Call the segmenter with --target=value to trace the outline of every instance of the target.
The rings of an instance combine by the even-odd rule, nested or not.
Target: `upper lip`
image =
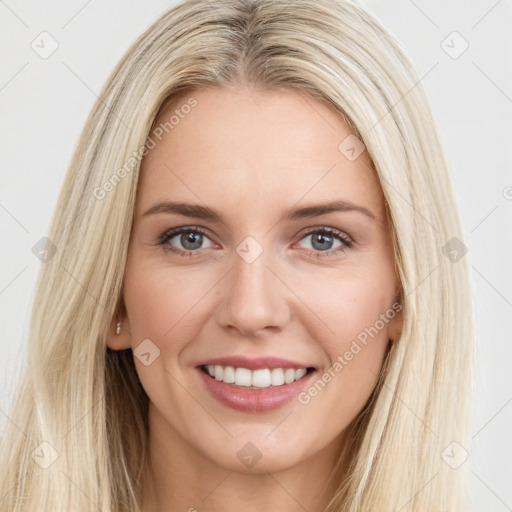
[[[202,361],[196,366],[206,366],[210,365],[229,366],[236,368],[245,368],[252,370],[267,368],[271,369],[276,368],[292,368],[296,369],[313,367],[310,365],[287,359],[267,356],[254,358],[249,358],[245,356],[227,356],[225,357],[218,357]]]

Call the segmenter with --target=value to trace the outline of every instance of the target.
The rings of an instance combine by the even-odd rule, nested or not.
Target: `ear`
[[[131,342],[130,329],[128,319],[124,305],[124,303],[122,302],[112,319],[111,325],[110,325],[107,337],[107,346],[113,350],[122,350],[131,348]],[[121,322],[121,330],[119,334],[116,333],[117,326],[117,322]]]
[[[403,325],[403,309],[399,309],[401,310],[397,312],[394,317],[389,323],[388,335],[389,339],[393,342],[399,339],[402,333]]]
[[[402,292],[401,287],[396,296],[395,301],[391,309],[395,312],[395,316],[389,321],[388,336],[392,342],[399,339],[402,333],[403,327],[403,303]]]

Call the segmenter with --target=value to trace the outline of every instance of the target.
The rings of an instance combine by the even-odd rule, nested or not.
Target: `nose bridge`
[[[285,293],[285,287],[268,267],[273,268],[272,250],[268,247],[258,249],[254,241],[249,240],[240,244],[233,256],[233,267],[223,288],[223,294],[217,317],[219,323],[225,327],[232,326],[245,335],[254,334],[258,331],[267,327],[279,328],[284,326],[289,318],[289,313]]]

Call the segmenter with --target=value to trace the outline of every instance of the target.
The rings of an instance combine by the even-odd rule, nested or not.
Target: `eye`
[[[158,244],[166,251],[186,256],[193,256],[193,253],[204,247],[201,247],[205,239],[208,240],[206,233],[201,229],[197,227],[183,226],[166,232],[161,236]],[[174,246],[177,244],[181,244],[182,248]],[[176,239],[174,243],[172,239]]]
[[[158,245],[162,246],[164,251],[174,253],[183,256],[193,256],[204,248],[203,244],[206,239],[211,243],[206,247],[211,247],[214,245],[208,237],[205,231],[198,227],[194,226],[183,226],[181,227],[172,229],[164,233],[159,240]],[[328,228],[323,227],[311,230],[305,234],[301,240],[311,237],[308,249],[308,252],[312,251],[318,257],[329,257],[343,252],[348,248],[352,247],[353,242],[348,236],[341,232]],[[338,241],[338,246],[333,249],[333,245]]]
[[[309,244],[310,248],[317,257],[329,257],[335,255],[334,253],[341,253],[352,246],[353,242],[348,236],[341,232],[323,227],[308,231],[301,240],[304,240],[311,236],[311,240]],[[336,249],[331,249],[337,240],[339,244]]]

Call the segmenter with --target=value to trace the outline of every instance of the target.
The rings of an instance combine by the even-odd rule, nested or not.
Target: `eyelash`
[[[312,229],[303,234],[301,240],[312,234],[319,234],[331,236],[335,238],[344,244],[336,249],[332,249],[327,251],[319,251],[303,249],[301,250],[311,253],[318,258],[328,258],[339,252],[343,253],[348,249],[352,247],[353,243],[351,239],[342,232],[328,228],[323,227]],[[185,233],[193,233],[200,234],[208,238],[208,234],[200,228],[195,226],[185,226],[173,229],[166,232],[161,236],[158,243],[164,251],[187,257],[192,257],[201,250],[184,250],[173,247],[167,243],[171,239],[180,234]]]

